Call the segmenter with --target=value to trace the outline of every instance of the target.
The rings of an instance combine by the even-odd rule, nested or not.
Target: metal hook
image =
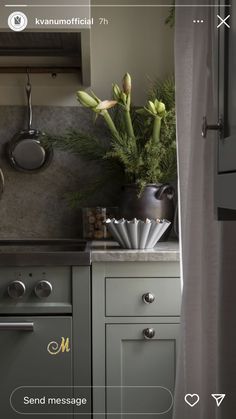
[[[27,78],[26,91],[27,97],[28,115],[28,128],[29,132],[31,130],[32,122],[32,110],[31,93],[31,85],[30,81],[29,68],[26,69],[27,74]]]
[[[30,72],[29,68],[26,69],[27,77],[27,85],[30,86],[31,85],[30,80]]]

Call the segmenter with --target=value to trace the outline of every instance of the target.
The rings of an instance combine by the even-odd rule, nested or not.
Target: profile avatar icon
[[[8,25],[10,29],[17,32],[22,31],[26,28],[28,23],[28,19],[26,15],[24,13],[20,12],[13,12],[8,18]]]

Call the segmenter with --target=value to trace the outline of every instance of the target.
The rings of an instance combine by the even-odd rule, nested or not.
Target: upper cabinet
[[[53,74],[62,73],[74,73],[78,74],[78,81],[84,86],[89,86],[91,82],[90,55],[90,29],[84,29],[78,32],[24,32],[18,33],[0,32],[0,73],[25,73],[28,71],[32,73],[49,73]]]

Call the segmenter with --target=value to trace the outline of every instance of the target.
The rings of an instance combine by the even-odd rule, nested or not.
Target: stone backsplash
[[[53,161],[47,169],[35,174],[27,174],[18,172],[11,168],[5,156],[5,143],[10,140],[17,132],[26,126],[26,108],[18,106],[0,106],[0,165],[5,177],[5,190],[0,201],[0,235],[1,239],[12,238],[72,238],[81,237],[82,232],[81,213],[80,209],[71,209],[65,197],[66,192],[78,191],[92,178],[96,179],[100,169],[93,163],[83,162],[79,157],[66,152],[55,150]],[[51,134],[62,134],[67,128],[73,128],[91,132],[95,129],[92,124],[92,115],[81,107],[57,107],[35,106],[33,110],[33,127]],[[111,182],[103,191],[99,190],[87,198],[86,206],[112,206],[117,204],[120,189],[115,189]],[[95,131],[101,138],[104,134],[104,129],[99,120]]]

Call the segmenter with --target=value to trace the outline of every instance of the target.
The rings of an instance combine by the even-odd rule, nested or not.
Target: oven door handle
[[[34,331],[34,323],[32,322],[8,322],[4,323],[0,323],[0,331],[30,331],[28,332]]]

